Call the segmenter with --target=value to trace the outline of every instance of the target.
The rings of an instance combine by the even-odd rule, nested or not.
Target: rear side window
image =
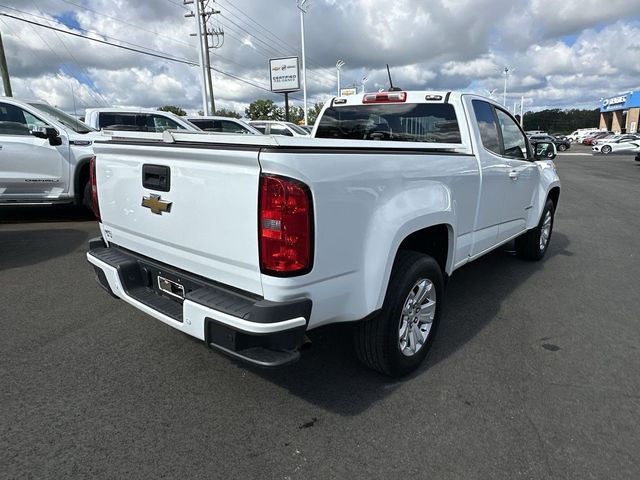
[[[413,142],[446,143],[461,143],[461,136],[457,118],[453,106],[449,104],[373,104],[369,105],[355,105],[327,108],[319,123],[315,137],[321,138],[333,138],[367,140],[406,141]]]
[[[137,115],[133,113],[104,113],[100,112],[98,126],[101,129],[105,128],[107,129],[117,127],[129,130],[139,130],[136,119]]]
[[[266,130],[266,125],[264,124],[251,124],[252,126],[263,134],[265,134]]]
[[[500,155],[502,154],[498,129],[493,112],[492,106],[488,103],[480,100],[473,100],[472,103],[483,146],[488,150],[492,152]]]

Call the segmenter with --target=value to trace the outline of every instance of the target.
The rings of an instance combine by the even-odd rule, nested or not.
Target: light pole
[[[506,103],[507,89],[507,81],[509,74],[516,70],[515,69],[515,68],[512,69],[507,66],[505,66],[503,71],[504,77],[504,82],[503,101],[503,105],[507,108],[508,108]]]
[[[302,73],[304,112],[304,122],[306,126],[308,124],[307,101],[306,69],[305,54],[305,46],[304,23],[304,15],[308,9],[308,4],[309,0],[297,0],[297,7],[300,11],[301,35],[302,63]]]
[[[336,62],[337,78],[337,96],[340,96],[340,72],[341,68],[346,64],[343,60],[339,60]]]
[[[368,75],[364,75],[366,76],[363,76],[361,81],[362,89],[362,93],[364,94],[366,90],[365,89],[365,85],[368,79]]]

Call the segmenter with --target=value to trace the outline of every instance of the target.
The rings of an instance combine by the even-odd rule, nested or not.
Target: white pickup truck
[[[330,100],[323,110],[313,132],[316,138],[293,138],[278,136],[215,136],[192,133],[135,134],[127,131],[95,145],[96,160],[91,164],[95,211],[99,215],[102,237],[91,241],[87,259],[95,268],[98,282],[113,296],[231,356],[262,366],[280,366],[296,360],[306,331],[334,322],[354,322],[355,346],[359,358],[369,366],[393,377],[415,370],[427,353],[442,315],[446,280],[456,269],[514,238],[519,257],[539,261],[548,248],[561,186],[552,159],[555,155],[554,144],[539,144],[533,149],[511,114],[491,100],[471,94],[444,92],[383,92]]]
[[[73,203],[90,207],[89,160],[93,156],[92,141],[101,136],[81,121],[39,100],[19,100],[12,97],[0,97],[0,205],[48,204],[57,203]]]

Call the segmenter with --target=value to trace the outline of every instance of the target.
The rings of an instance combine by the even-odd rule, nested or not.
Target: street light
[[[507,66],[505,66],[503,71],[504,77],[504,83],[503,100],[503,104],[506,108],[507,106],[506,102],[507,90],[507,79],[511,72],[515,71],[515,68],[512,69]]]
[[[337,96],[340,96],[340,70],[345,64],[346,63],[342,60],[338,60],[336,63],[337,77]]]
[[[362,88],[362,92],[364,95],[365,91],[365,85],[368,79],[368,75],[364,75],[366,76],[363,76],[361,82]]]
[[[297,7],[300,11],[301,35],[302,63],[302,77],[303,87],[304,109],[304,122],[306,126],[308,124],[307,101],[306,69],[305,54],[305,46],[304,23],[304,15],[308,9],[308,5],[310,0],[297,0]]]

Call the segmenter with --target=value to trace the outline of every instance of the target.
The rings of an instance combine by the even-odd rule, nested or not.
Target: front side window
[[[264,124],[252,124],[254,123],[250,124],[256,129],[263,134],[267,133],[266,132],[266,125]]]
[[[185,128],[173,120],[167,117],[161,115],[155,114],[150,114],[146,115],[143,115],[147,117],[147,122],[148,131],[153,132],[162,132],[169,129],[185,129]]]
[[[337,106],[327,108],[320,120],[315,137],[320,138],[332,138],[370,140],[381,140],[438,143],[461,143],[461,136],[455,111],[453,106],[449,104],[384,104]]]
[[[270,133],[270,134],[275,135],[293,136],[293,133],[286,128],[285,126],[278,124],[271,124]]]
[[[25,118],[25,112],[22,108],[6,103],[0,103],[0,134],[7,135],[29,135],[32,134]]]
[[[519,159],[525,159],[528,157],[527,150],[527,142],[525,137],[516,123],[509,115],[500,109],[496,108],[497,117],[500,125],[504,147],[504,156]]]
[[[214,127],[214,122],[213,120],[201,119],[190,119],[189,122],[193,124],[199,128],[205,131],[211,131]]]
[[[229,133],[244,134],[249,133],[248,129],[247,129],[238,123],[231,121],[225,120],[221,120],[221,131],[225,133]]]
[[[494,153],[501,155],[502,153],[501,144],[498,129],[493,112],[493,107],[487,102],[479,100],[473,100],[472,103],[483,146],[488,150]]]

